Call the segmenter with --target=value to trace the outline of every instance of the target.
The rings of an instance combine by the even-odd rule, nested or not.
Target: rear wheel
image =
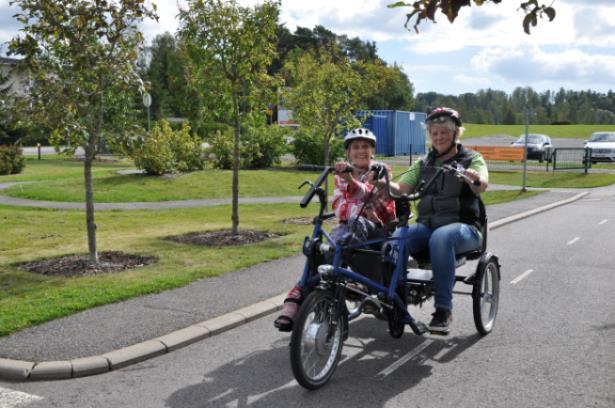
[[[315,290],[305,300],[299,312],[291,337],[290,350],[291,364],[294,376],[300,385],[308,389],[314,390],[326,384],[333,374],[338,364],[343,346],[343,330],[347,327],[346,316],[335,316],[335,300],[333,295],[330,291]]]
[[[474,322],[478,332],[482,335],[486,335],[492,331],[497,316],[499,297],[499,267],[496,258],[492,257],[482,266],[479,266],[474,284],[472,293]]]

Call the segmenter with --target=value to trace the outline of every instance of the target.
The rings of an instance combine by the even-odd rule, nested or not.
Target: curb
[[[0,358],[0,380],[18,381],[37,380],[49,380],[75,378],[99,374],[125,367],[187,346],[201,340],[224,332],[277,311],[281,309],[286,293],[279,295],[216,317],[150,340],[100,355],[64,361],[33,362]],[[586,191],[569,198],[489,223],[489,229],[492,230],[539,213],[576,201],[590,193]]]

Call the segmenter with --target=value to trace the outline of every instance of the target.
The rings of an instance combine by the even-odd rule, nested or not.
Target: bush
[[[232,130],[227,130],[223,132],[217,130],[212,140],[208,152],[214,156],[211,159],[213,167],[219,169],[231,169],[233,165],[233,159],[234,137]]]
[[[128,152],[135,162],[136,167],[144,170],[149,174],[159,175],[179,171],[191,171],[203,168],[203,160],[201,156],[201,142],[199,138],[190,134],[190,127],[185,123],[179,131],[173,131],[171,127],[167,121],[163,120],[155,124],[149,136],[140,139],[140,143],[134,143]]]
[[[322,165],[324,157],[323,136],[318,132],[313,129],[305,128],[301,128],[295,133],[292,151],[296,159],[299,164],[311,164]],[[329,155],[331,162],[338,158],[344,157],[343,141],[339,138],[332,138],[329,147]]]
[[[175,168],[179,171],[185,172],[203,169],[204,165],[202,154],[201,139],[190,134],[190,126],[184,122],[179,130],[174,132],[173,133],[171,148],[174,155]]]
[[[287,150],[284,138],[285,133],[284,129],[274,125],[267,125],[265,126],[249,128],[245,133],[242,133],[241,148],[241,158],[242,166],[252,168],[261,168],[270,167],[281,162],[281,157]]]
[[[22,149],[17,146],[0,146],[0,175],[16,174],[21,173],[25,165],[25,160]]]

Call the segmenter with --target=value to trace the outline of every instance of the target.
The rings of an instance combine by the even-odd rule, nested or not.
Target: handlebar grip
[[[324,181],[328,175],[332,170],[333,168],[326,166],[312,187],[308,191],[301,201],[299,206],[304,209],[310,202],[316,193],[317,190]]]

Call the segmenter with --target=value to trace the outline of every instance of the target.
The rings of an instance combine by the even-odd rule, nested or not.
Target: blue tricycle
[[[300,306],[291,335],[290,352],[292,371],[299,384],[308,389],[314,390],[326,384],[333,374],[340,359],[343,343],[348,338],[349,322],[366,312],[387,321],[390,335],[395,338],[401,338],[407,324],[417,336],[428,332],[427,326],[412,317],[408,310],[408,305],[420,305],[434,295],[434,288],[429,253],[411,254],[402,242],[408,235],[408,223],[412,216],[410,202],[421,198],[421,194],[445,172],[451,172],[460,178],[464,177],[463,168],[449,165],[440,167],[432,178],[409,195],[396,195],[391,192],[388,174],[382,167],[376,166],[370,170],[386,181],[390,196],[396,201],[398,223],[396,236],[355,243],[350,232],[335,242],[323,227],[323,222],[335,216],[331,213],[325,213],[327,205],[326,193],[321,185],[332,171],[330,167],[325,168],[314,183],[306,181],[311,187],[299,205],[304,209],[316,195],[320,202],[319,214],[313,219],[313,236],[305,238],[302,251],[307,258],[300,284],[309,294]],[[498,257],[486,250],[487,238],[487,220],[484,206],[481,199],[482,243],[480,249],[457,255],[457,267],[469,260],[479,260],[476,269],[470,276],[456,276],[456,281],[472,286],[473,314],[476,328],[481,335],[489,334],[494,326],[498,309],[500,272]]]

